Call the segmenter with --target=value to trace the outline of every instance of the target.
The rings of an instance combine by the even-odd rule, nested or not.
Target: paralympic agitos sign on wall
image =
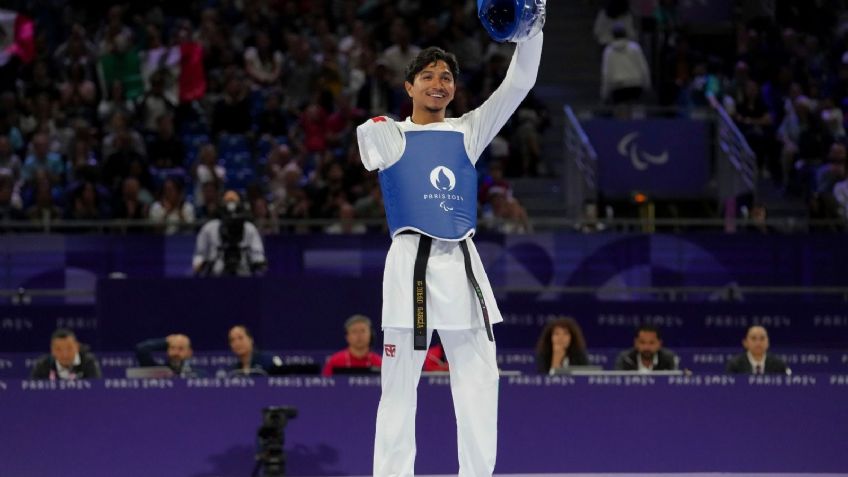
[[[710,130],[708,122],[685,119],[657,119],[635,120],[594,119],[584,122],[583,126],[598,155],[598,178],[600,190],[606,197],[629,197],[635,192],[644,193],[653,198],[704,197],[709,196],[706,188],[710,175]]]

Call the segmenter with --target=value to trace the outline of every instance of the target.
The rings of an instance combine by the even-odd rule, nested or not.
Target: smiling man
[[[377,116],[357,128],[361,159],[367,170],[379,170],[388,224],[392,239],[384,270],[382,324],[384,343],[382,366],[382,396],[378,407],[373,476],[413,476],[415,452],[415,419],[418,383],[433,329],[438,331],[450,364],[450,379],[458,430],[459,476],[490,477],[495,467],[497,440],[498,369],[491,325],[503,321],[472,237],[475,232],[477,215],[477,174],[474,166],[483,151],[520,104],[535,83],[544,37],[535,31],[528,37],[516,40],[518,44],[504,81],[483,105],[459,118],[446,118],[446,110],[456,92],[459,69],[455,56],[438,48],[425,48],[407,67],[404,86],[413,104],[412,115],[403,122]]]

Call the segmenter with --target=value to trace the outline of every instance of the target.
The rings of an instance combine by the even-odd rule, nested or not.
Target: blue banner
[[[658,119],[636,120],[592,119],[582,123],[598,155],[598,178],[600,191],[608,198],[627,198],[638,192],[645,194],[651,199],[660,198],[708,197],[706,187],[710,177],[710,150],[709,122],[684,119]]]

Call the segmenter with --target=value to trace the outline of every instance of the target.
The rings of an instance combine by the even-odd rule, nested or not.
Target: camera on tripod
[[[197,276],[252,276],[261,275],[267,268],[262,240],[258,230],[250,220],[249,210],[242,206],[238,192],[231,190],[224,194],[222,205],[217,217],[204,224],[197,236],[193,268]]]
[[[297,408],[281,406],[271,406],[263,409],[263,422],[257,432],[257,443],[256,466],[252,476],[267,477],[283,477],[285,473],[285,454],[283,448],[285,440],[285,428],[289,420],[297,417]]]
[[[239,274],[244,255],[246,252],[246,247],[241,247],[244,237],[245,223],[247,219],[247,214],[236,202],[228,202],[224,208],[221,217],[221,224],[219,229],[221,246],[221,253],[224,267],[223,272],[224,275],[235,275]]]

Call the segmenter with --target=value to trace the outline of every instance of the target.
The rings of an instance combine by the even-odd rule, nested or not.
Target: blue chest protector
[[[476,228],[477,208],[477,172],[466,154],[462,133],[447,131],[412,131],[405,133],[406,145],[401,158],[393,165],[379,173],[389,229],[392,237],[405,230],[414,230],[438,239],[449,240],[461,240],[470,236]]]

